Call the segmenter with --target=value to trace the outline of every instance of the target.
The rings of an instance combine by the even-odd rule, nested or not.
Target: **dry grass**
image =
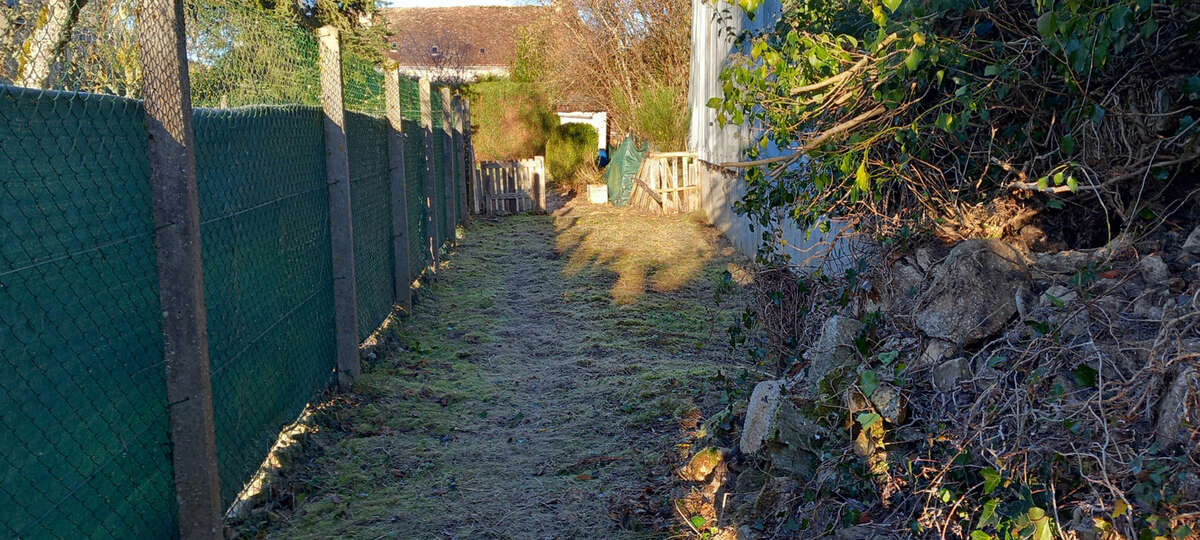
[[[598,207],[570,206],[552,216],[522,215],[473,223],[435,282],[424,287],[414,310],[381,339],[353,397],[323,412],[304,454],[268,490],[268,500],[236,527],[242,537],[315,538],[341,537],[464,538],[661,538],[678,530],[670,504],[678,446],[691,443],[698,420],[725,406],[720,397],[742,353],[729,350],[722,332],[745,302],[740,290],[721,308],[713,308],[713,290],[729,266],[741,264],[728,246],[714,243],[717,236],[693,220],[649,218]],[[653,230],[661,240],[635,249],[625,245]]]
[[[615,273],[617,278],[609,292],[614,300],[624,304],[634,303],[648,291],[664,293],[676,291],[697,279],[716,256],[716,231],[701,224],[701,219],[698,215],[678,216],[638,215],[606,205],[588,205],[584,203],[572,203],[555,215],[555,226],[559,233],[556,242],[558,250],[569,257],[565,270],[568,275],[577,276],[588,270],[600,270]],[[729,249],[725,248],[727,258]]]

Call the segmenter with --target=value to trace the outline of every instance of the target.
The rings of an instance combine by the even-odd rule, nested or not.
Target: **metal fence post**
[[[390,167],[390,181],[392,208],[392,232],[394,259],[393,275],[394,301],[407,312],[411,312],[412,300],[410,285],[412,281],[409,250],[410,246],[408,219],[406,172],[404,166],[404,139],[399,74],[397,67],[393,64],[385,68],[385,93],[386,113],[390,128],[388,134],[388,156]]]
[[[443,148],[447,150],[443,154],[443,173],[446,197],[445,204],[445,215],[449,217],[448,222],[450,229],[445,233],[447,242],[452,244],[456,241],[455,230],[458,221],[454,218],[457,212],[455,198],[455,177],[453,133],[453,120],[451,112],[452,101],[450,87],[443,86],[439,89],[441,96],[443,137]]]
[[[343,82],[339,32],[335,27],[325,26],[318,29],[320,76],[324,117],[324,130],[327,180],[329,201],[336,338],[338,382],[342,391],[348,391],[361,372],[358,355],[357,309],[350,182],[343,96]]]
[[[440,245],[438,245],[438,214],[442,211],[435,203],[435,193],[432,163],[433,158],[431,86],[429,78],[419,78],[420,122],[423,141],[424,185],[429,187],[430,192],[426,194],[427,226],[430,255],[433,266],[431,270],[431,277],[435,279],[437,270],[440,265]]]
[[[180,538],[186,539],[214,539],[222,537],[220,493],[202,271],[202,255],[190,89],[185,42],[183,0],[145,0],[138,11],[137,30],[144,76],[144,100],[152,191],[167,392],[169,407],[173,465]]]

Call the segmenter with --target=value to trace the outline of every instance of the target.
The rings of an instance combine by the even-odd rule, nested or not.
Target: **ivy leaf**
[[[924,55],[920,49],[914,48],[905,59],[905,65],[909,71],[913,71],[917,69],[924,58]]]
[[[716,109],[720,108],[722,102],[722,98],[718,97],[712,97],[707,101],[706,106],[709,108]]]
[[[889,365],[893,361],[898,357],[900,351],[887,351],[889,352],[880,353],[877,357],[881,363],[885,366]]]
[[[871,397],[879,385],[877,374],[871,370],[865,370],[860,375],[860,388],[865,395]]]
[[[1078,189],[1078,181],[1072,176],[1068,176],[1066,182],[1067,187],[1073,192],[1076,192]]]
[[[1096,387],[1097,383],[1098,371],[1085,364],[1082,364],[1072,371],[1073,378],[1078,385],[1085,387]]]
[[[863,429],[867,429],[876,423],[881,420],[881,416],[875,413],[861,413],[856,416],[856,421],[861,425]]]
[[[985,502],[981,511],[979,521],[976,527],[983,527],[991,523],[996,518],[995,511],[1000,501],[998,498],[993,498]]]
[[[987,533],[981,530],[973,530],[970,535],[970,540],[993,540],[994,537]]]
[[[1046,515],[1044,510],[1038,507],[1033,507],[1028,512],[1029,520],[1034,524],[1035,528],[1032,536],[1032,540],[1052,540],[1052,535],[1050,527],[1050,518]]]
[[[883,0],[883,4],[888,8],[890,12],[894,13],[902,3],[902,0]]]
[[[1038,32],[1043,39],[1049,39],[1055,32],[1057,25],[1056,15],[1054,11],[1047,11],[1038,18],[1036,23]]]
[[[981,473],[984,478],[984,495],[990,494],[999,484],[1001,480],[1001,476],[998,471],[992,468],[986,468],[981,471]]]
[[[1064,173],[1060,171],[1053,176],[1053,181],[1056,186],[1062,185],[1064,181]]]
[[[1075,141],[1073,135],[1066,135],[1061,138],[1060,145],[1062,150],[1064,154],[1069,155],[1073,154],[1075,147]]]
[[[700,515],[696,515],[691,517],[689,521],[693,527],[699,529],[703,527],[706,523],[706,518]]]
[[[1111,515],[1113,519],[1117,519],[1122,515],[1128,510],[1128,504],[1122,499],[1117,499],[1114,504],[1114,508]]]
[[[856,172],[856,187],[863,192],[868,192],[870,189],[870,176],[866,167],[866,161],[864,160],[859,166]]]
[[[1037,179],[1037,185],[1039,190],[1046,190],[1048,187],[1048,177],[1044,176]]]

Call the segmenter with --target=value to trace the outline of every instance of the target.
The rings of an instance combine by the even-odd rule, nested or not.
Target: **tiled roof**
[[[538,19],[546,13],[547,8],[534,6],[507,7],[499,6],[474,6],[447,8],[389,8],[379,10],[378,14],[394,34],[391,38],[392,49],[387,55],[403,66],[441,66],[448,62],[462,66],[506,66],[511,63],[516,49],[518,29]]]

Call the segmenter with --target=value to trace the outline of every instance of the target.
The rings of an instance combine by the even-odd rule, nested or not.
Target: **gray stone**
[[[870,397],[870,400],[875,408],[884,419],[893,425],[897,425],[903,422],[906,414],[906,408],[904,404],[902,395],[897,388],[888,383],[881,383]]]
[[[1048,288],[1041,297],[1040,305],[1047,306],[1059,307],[1055,301],[1058,300],[1064,307],[1068,306],[1078,298],[1078,293],[1065,286],[1056,284]]]
[[[758,383],[755,387],[748,402],[744,425],[740,439],[739,447],[743,453],[752,454],[758,451],[761,447],[763,442],[774,428],[775,418],[784,384],[781,380],[770,380]]]
[[[927,335],[962,345],[972,344],[999,331],[1016,312],[1015,294],[1022,284],[1028,281],[1027,259],[1023,253],[999,240],[967,240],[954,247],[944,263],[940,266],[915,319],[916,326]]]
[[[845,365],[857,355],[854,341],[863,327],[862,323],[854,319],[842,316],[836,315],[831,317],[824,323],[820,336],[810,349],[804,353],[804,358],[810,362],[806,377],[808,384],[814,387],[827,375],[835,369]]]
[[[1081,251],[1060,251],[1062,252],[1046,253],[1037,255],[1036,260],[1036,266],[1040,269],[1049,273],[1068,274],[1073,274],[1079,269],[1087,265],[1090,259],[1089,254]]]
[[[801,477],[810,477],[815,474],[826,453],[834,450],[841,452],[849,443],[844,431],[835,432],[819,424],[790,399],[782,399],[775,420],[776,427],[768,438],[766,449],[770,456],[773,467]]]
[[[882,310],[894,316],[904,316],[910,314],[927,282],[925,273],[914,266],[903,264],[898,264],[893,266],[880,287],[881,305]]]
[[[1150,284],[1165,284],[1166,280],[1170,277],[1170,273],[1166,264],[1159,255],[1149,255],[1142,258],[1138,263],[1138,268],[1144,280]]]
[[[932,257],[930,254],[928,249],[921,248],[916,250],[914,258],[919,269],[925,272],[930,271],[933,265]]]
[[[1184,252],[1196,255],[1200,255],[1200,226],[1197,226],[1189,235],[1184,242],[1182,248]]]
[[[965,357],[958,357],[947,361],[935,368],[932,374],[932,381],[935,388],[944,392],[952,390],[966,373],[967,363]]]
[[[683,467],[680,471],[681,476],[686,480],[694,482],[701,482],[708,478],[710,474],[724,463],[725,452],[719,448],[709,447],[702,450],[693,456],[687,465]]]
[[[947,341],[938,339],[931,339],[917,360],[917,366],[935,365],[951,353],[956,350],[955,345]]]
[[[1156,426],[1156,438],[1164,446],[1179,444],[1185,445],[1189,443],[1193,427],[1189,428],[1186,424],[1187,416],[1187,403],[1189,394],[1200,391],[1200,375],[1193,367],[1188,367],[1178,372],[1160,401]]]

